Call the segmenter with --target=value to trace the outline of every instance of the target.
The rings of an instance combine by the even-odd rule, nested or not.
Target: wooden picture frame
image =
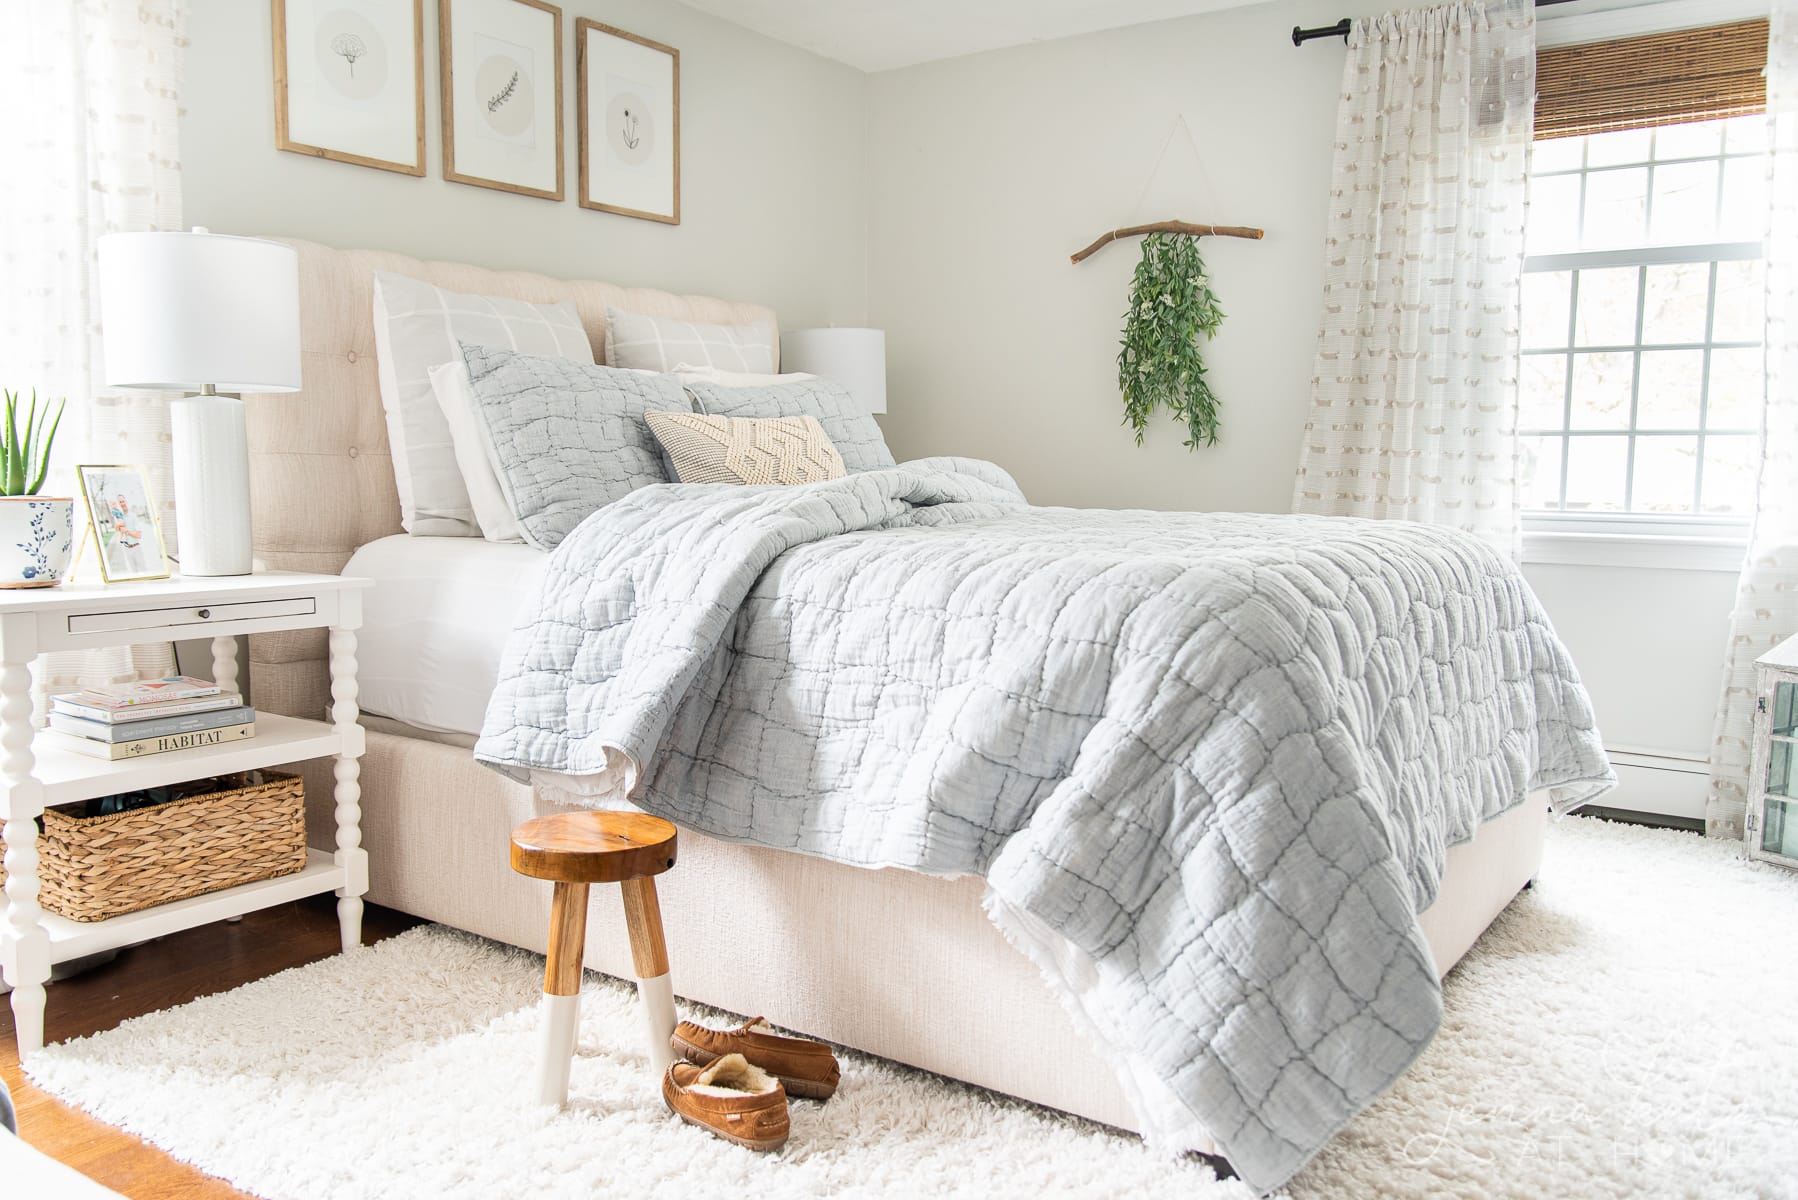
[[[376,0],[359,10],[315,0],[271,0],[277,150],[420,177],[425,175],[423,0]],[[289,52],[301,48],[289,25],[297,24],[310,31],[311,54],[294,63]],[[396,53],[392,45],[402,19],[409,19],[412,54]],[[413,84],[408,106],[402,81],[391,79],[395,62],[408,64]],[[354,73],[359,61],[363,69],[360,77]]]
[[[578,183],[578,202],[583,208],[676,225],[680,223],[680,116],[679,51],[672,47],[584,17],[576,20]],[[630,101],[641,101],[652,133],[668,132],[646,145],[638,125],[629,126],[631,139],[628,146],[614,144],[621,131],[610,118],[631,119]],[[620,90],[626,84],[639,85],[632,91]],[[662,54],[668,57],[665,66],[657,61]]]
[[[126,464],[85,464],[76,467],[84,507],[88,516],[88,533],[93,539],[103,582],[110,583],[168,578],[170,570],[146,475],[140,466]],[[122,507],[112,504],[116,497],[126,500]],[[133,534],[135,539],[128,541],[120,535]],[[154,567],[148,552],[154,548]],[[104,510],[96,506],[96,501],[107,506]]]
[[[438,0],[443,177],[450,181],[558,201],[565,197],[562,38],[562,9],[544,0]],[[457,12],[463,14],[460,49],[456,40]],[[459,89],[457,62],[463,65]],[[548,28],[534,27],[546,17]]]

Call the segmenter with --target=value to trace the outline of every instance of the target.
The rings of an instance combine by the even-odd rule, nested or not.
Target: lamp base
[[[170,402],[179,568],[183,576],[213,577],[250,574],[253,568],[247,441],[243,401],[237,397],[209,393],[184,397]]]

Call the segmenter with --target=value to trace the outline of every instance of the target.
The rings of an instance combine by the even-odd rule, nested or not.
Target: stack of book
[[[99,758],[118,760],[243,740],[255,736],[255,710],[243,704],[241,695],[202,679],[180,676],[104,686],[52,697],[48,726],[63,736],[61,742],[66,748]]]

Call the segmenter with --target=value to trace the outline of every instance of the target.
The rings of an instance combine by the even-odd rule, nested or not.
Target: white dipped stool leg
[[[554,888],[542,1010],[543,1032],[540,1045],[537,1075],[539,1103],[560,1107],[566,1104],[571,1065],[577,1035],[589,885],[585,883],[556,882]]]
[[[537,1101],[541,1104],[560,1107],[566,1104],[572,1061],[577,1040],[580,1004],[579,992],[573,995],[543,995],[541,1005],[542,1028],[537,1069]]]
[[[648,1042],[648,1058],[658,1077],[666,1072],[674,1059],[671,1042],[676,1022],[668,960],[654,881],[650,876],[626,880],[621,883],[625,913]]]
[[[665,973],[651,978],[638,978],[637,984],[652,1069],[660,1076],[673,1064],[675,1058],[671,1041],[677,1023],[670,975]]]

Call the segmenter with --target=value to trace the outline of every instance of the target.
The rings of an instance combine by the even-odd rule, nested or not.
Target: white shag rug
[[[842,1087],[829,1103],[794,1102],[791,1143],[777,1156],[751,1154],[668,1117],[639,1045],[632,990],[589,975],[570,1109],[559,1114],[528,1102],[542,959],[437,927],[422,927],[349,958],[333,958],[45,1051],[29,1067],[40,1087],[268,1200],[739,1195],[824,1196],[1172,1196],[1241,1200],[1250,1190],[1195,1159],[1169,1161],[1118,1133],[861,1055],[844,1054]],[[1292,1197],[1798,1197],[1798,876],[1742,861],[1735,848],[1697,837],[1571,818],[1552,827],[1542,879],[1504,914],[1448,981],[1446,1023],[1435,1043],[1395,1089],[1353,1123],[1289,1187]]]

